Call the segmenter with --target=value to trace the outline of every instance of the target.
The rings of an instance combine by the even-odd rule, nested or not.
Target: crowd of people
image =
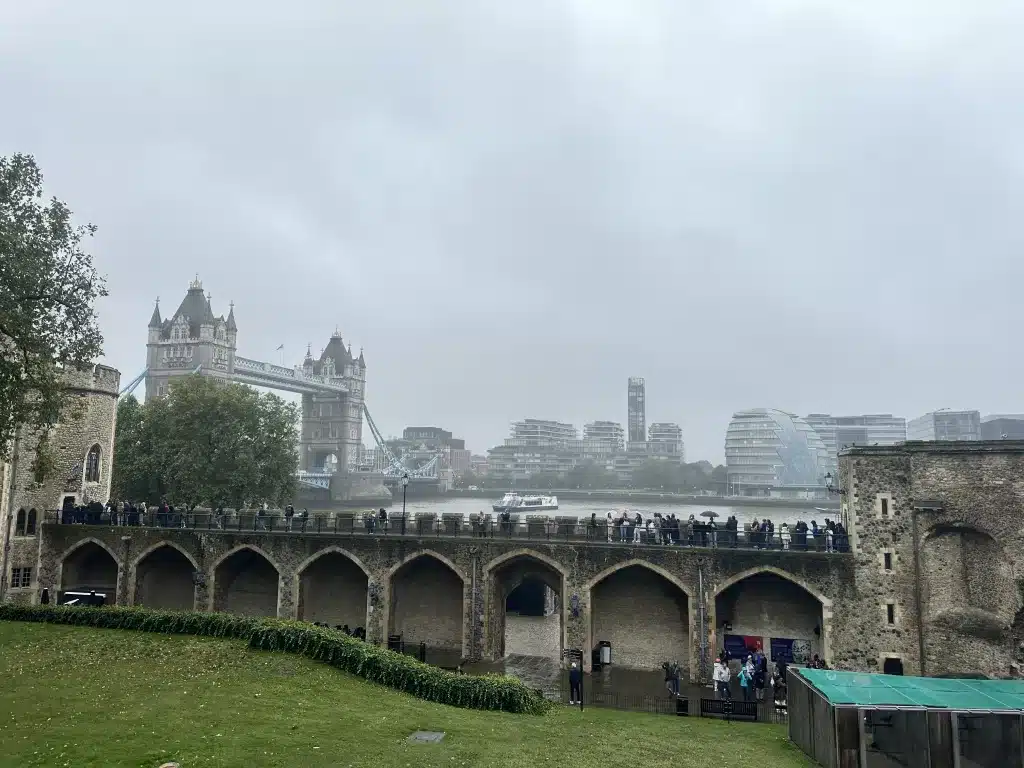
[[[849,552],[849,537],[842,523],[827,518],[821,527],[814,519],[809,524],[801,520],[791,525],[785,522],[777,527],[771,519],[753,520],[741,525],[735,515],[729,515],[721,525],[716,520],[717,514],[710,511],[684,519],[673,513],[656,512],[646,517],[639,511],[608,512],[603,520],[595,513],[581,525],[578,535],[585,533],[588,540],[636,544],[822,551],[829,552]],[[66,505],[61,512],[61,522],[96,525],[104,524],[130,526],[186,527],[194,507],[177,508],[165,500],[152,507],[142,502],[109,500],[105,505],[98,502],[81,505]],[[273,512],[264,505],[253,513],[254,530],[281,530],[301,532],[307,530],[310,515],[307,509],[297,510],[290,504],[281,513]],[[406,520],[403,515],[391,520],[385,507],[362,515],[363,529],[368,533],[387,532],[406,533]],[[494,519],[481,511],[470,516],[471,535],[482,537],[493,535]],[[498,515],[497,526],[501,535],[512,536],[516,523],[507,510]],[[225,528],[228,521],[224,506],[218,504],[209,514],[211,528]],[[554,518],[548,518],[544,528],[552,538],[562,533]],[[433,522],[437,532],[443,532],[445,522],[438,518]],[[417,526],[416,534],[428,533]]]
[[[715,660],[713,674],[713,681],[716,699],[732,699],[730,683],[733,677],[733,667],[736,667],[736,675],[744,702],[764,702],[766,689],[772,690],[772,700],[776,707],[785,708],[787,704],[787,692],[786,673],[788,665],[784,660],[776,662],[769,673],[769,661],[760,649],[748,654],[745,659],[734,659],[724,648]],[[807,664],[807,668],[826,669],[827,665],[816,653]],[[731,666],[730,661],[739,661]]]
[[[701,519],[692,514],[685,521],[672,513],[664,515],[658,511],[645,519],[641,513],[623,511],[617,513],[609,512],[603,521],[594,512],[587,523],[587,536],[591,539],[605,538],[607,542],[708,547],[736,547],[741,545],[761,549],[848,551],[849,543],[846,531],[842,524],[826,518],[822,527],[813,519],[809,525],[801,520],[792,526],[783,522],[778,530],[770,519],[754,520],[742,526],[742,536],[737,518],[731,514],[721,526],[715,522],[715,513],[704,513]]]

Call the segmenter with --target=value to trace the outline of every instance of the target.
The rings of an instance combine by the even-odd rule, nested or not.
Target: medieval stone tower
[[[234,373],[237,331],[232,304],[227,318],[214,316],[211,306],[211,297],[205,294],[198,276],[190,285],[186,295],[173,315],[165,320],[161,319],[158,300],[148,327],[146,389],[146,398],[166,395],[171,378],[190,374],[200,369],[203,375],[230,379]]]
[[[357,459],[362,440],[363,409],[365,388],[366,366],[362,350],[357,359],[352,356],[351,346],[346,347],[340,333],[337,329],[318,359],[314,359],[308,349],[302,369],[305,378],[343,386],[348,392],[321,391],[313,394],[302,394],[303,414],[300,437],[300,469],[306,471],[348,471]]]

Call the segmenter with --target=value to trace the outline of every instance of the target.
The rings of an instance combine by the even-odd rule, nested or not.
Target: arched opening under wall
[[[639,564],[633,564],[617,570],[604,577],[591,588],[591,636],[595,645],[603,641],[611,644],[612,667],[645,670],[660,670],[664,663],[678,663],[684,679],[688,676],[690,661],[690,600],[683,589],[656,571]]]
[[[336,473],[338,469],[338,459],[337,454],[331,453],[326,456],[323,468],[325,472],[332,473]]]
[[[245,548],[233,553],[219,563],[214,571],[214,610],[246,616],[265,617],[276,617],[279,588],[279,573],[266,557],[253,549]]]
[[[773,572],[758,572],[742,579],[721,590],[715,597],[716,647],[710,651],[716,654],[725,649],[733,658],[743,655],[759,643],[769,660],[775,662],[781,661],[804,665],[816,655],[824,659],[823,642],[823,605],[815,596],[798,584]]]
[[[167,610],[193,610],[195,606],[195,585],[193,577],[195,569],[191,561],[178,549],[169,545],[163,545],[151,551],[137,563],[135,571],[134,604],[149,608]]]
[[[365,629],[367,621],[368,577],[361,567],[345,554],[335,551],[328,551],[310,562],[299,574],[298,619],[310,622],[322,622],[334,626],[347,626],[353,631],[361,627]]]
[[[495,658],[518,657],[560,660],[563,646],[562,574],[551,565],[529,554],[522,554],[502,562],[491,571],[492,578],[490,652]]]
[[[424,643],[432,657],[459,662],[463,649],[464,607],[464,583],[462,577],[446,563],[431,553],[423,553],[402,564],[391,576],[388,624],[388,635],[400,635],[408,648]]]
[[[109,551],[95,542],[88,541],[67,554],[62,563],[60,588],[62,593],[71,592],[94,592],[106,595],[106,605],[115,604],[118,575],[118,563]]]

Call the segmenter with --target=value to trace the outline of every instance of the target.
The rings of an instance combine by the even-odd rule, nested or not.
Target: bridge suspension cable
[[[148,371],[148,367],[142,370],[131,382],[121,389],[118,395],[119,400],[133,393],[144,380]],[[199,364],[190,372],[194,375],[200,373],[203,365]]]
[[[443,456],[443,451],[439,451],[428,461],[413,469],[408,468],[403,461],[392,452],[376,425],[364,402],[363,412],[378,450],[378,459],[375,463],[375,468],[382,472],[386,477],[400,477],[407,474],[410,479],[435,479],[439,476],[440,461]]]

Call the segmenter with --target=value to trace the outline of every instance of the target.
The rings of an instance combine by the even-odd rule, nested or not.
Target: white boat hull
[[[493,511],[498,513],[505,512],[527,513],[532,512],[555,511],[559,508],[557,505],[528,506],[524,505],[512,506],[505,506],[498,504],[492,506]]]

